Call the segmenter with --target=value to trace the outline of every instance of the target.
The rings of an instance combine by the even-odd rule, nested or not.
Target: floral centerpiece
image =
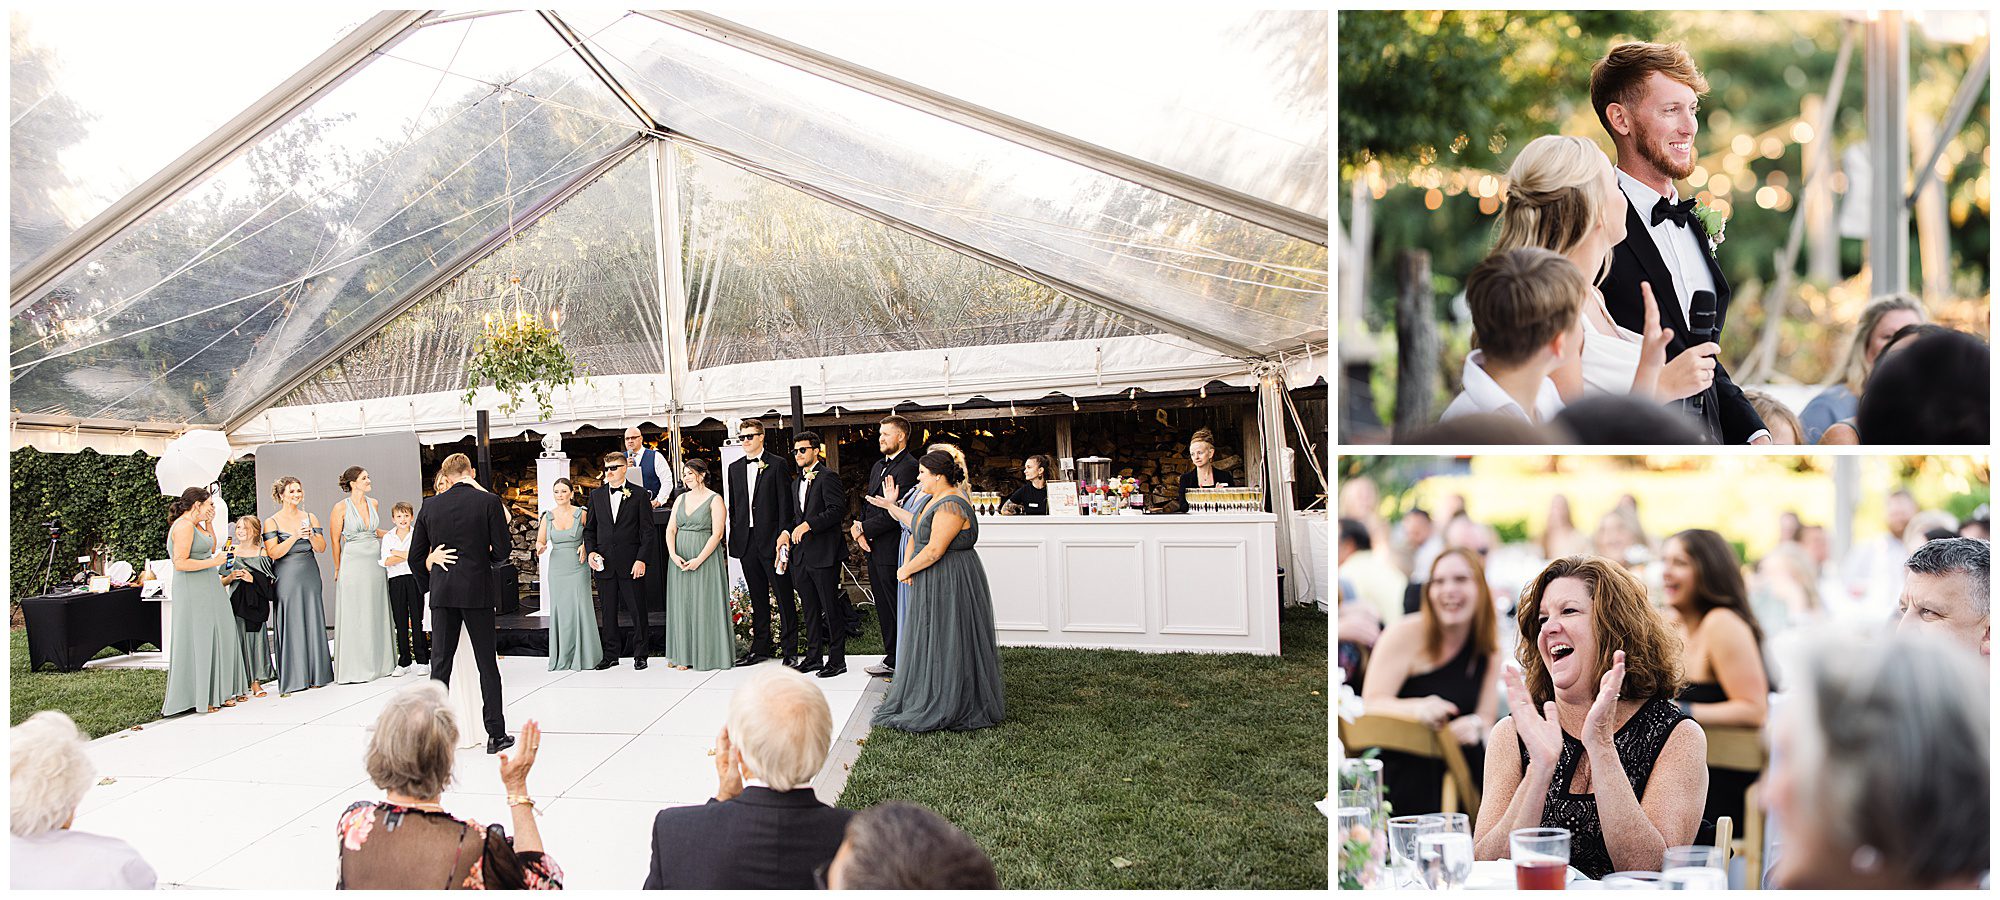
[[[743,648],[747,648],[752,645],[753,635],[754,607],[747,590],[745,582],[738,580],[733,583],[729,595],[729,609],[734,633]],[[778,634],[775,605],[771,612],[772,620],[770,624],[772,634]]]
[[[1391,812],[1389,803],[1383,796],[1379,750],[1371,749],[1357,758],[1341,758],[1335,798],[1338,810],[1339,888],[1343,890],[1360,890],[1379,886],[1386,852],[1386,824]],[[1345,680],[1345,670],[1337,670],[1336,697],[1338,714],[1343,721],[1352,722],[1363,714],[1362,702]]]

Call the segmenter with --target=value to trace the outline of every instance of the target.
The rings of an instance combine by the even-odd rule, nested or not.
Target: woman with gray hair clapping
[[[63,889],[155,889],[155,872],[131,845],[117,838],[71,830],[78,807],[98,775],[87,753],[85,739],[67,714],[44,710],[10,729],[10,888],[16,890]]]
[[[372,782],[386,792],[385,800],[355,802],[339,820],[340,853],[338,889],[561,889],[563,872],[544,851],[525,781],[538,752],[540,733],[535,720],[523,725],[518,755],[500,754],[500,774],[515,827],[513,839],[498,825],[487,827],[446,814],[438,800],[451,780],[459,729],[443,684],[429,679],[393,694],[375,724],[364,762]]]
[[[1872,641],[1830,636],[1804,646],[1788,669],[1797,685],[1777,706],[1772,721],[1768,805],[1785,838],[1770,876],[1776,885],[1790,889],[1977,888],[1990,863],[1990,785],[1989,688],[1973,656],[1935,637],[1899,633]]]

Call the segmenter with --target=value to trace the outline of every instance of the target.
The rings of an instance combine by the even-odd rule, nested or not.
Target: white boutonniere
[[[1728,218],[1718,210],[1706,204],[1698,204],[1694,210],[1694,214],[1701,224],[1708,237],[1711,252],[1724,241]]]
[[[750,463],[752,469],[756,470],[760,473],[768,465],[760,459],[759,460],[755,460]]]
[[[629,486],[621,488],[619,492],[621,498],[629,499],[631,495],[631,491]]]
[[[815,470],[809,471],[804,475],[804,481],[809,484],[818,474],[816,468]]]

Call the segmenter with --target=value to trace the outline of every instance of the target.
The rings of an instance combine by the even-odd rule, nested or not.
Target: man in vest
[[[670,510],[673,500],[687,490],[672,466],[667,454],[646,446],[640,429],[634,425],[623,432],[624,451],[629,461],[628,479],[635,481],[646,489],[655,509]],[[665,578],[648,576],[644,595],[649,610],[664,609]],[[657,516],[659,524],[653,526],[659,539],[654,545],[662,549],[661,559],[648,560],[649,572],[664,573],[665,516]]]

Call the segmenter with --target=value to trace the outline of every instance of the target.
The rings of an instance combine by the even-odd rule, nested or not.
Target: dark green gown
[[[732,668],[737,651],[725,587],[727,568],[725,548],[720,546],[693,572],[683,572],[668,559],[664,658],[672,665],[685,665],[697,670],[718,670]],[[675,554],[685,561],[698,557],[715,532],[710,502],[692,504],[675,501]]]
[[[940,560],[913,575],[895,677],[873,723],[912,732],[974,729],[996,725],[1004,719],[1004,696],[990,591],[984,568],[974,549],[979,523],[966,500],[954,493],[935,498],[918,514],[914,536],[918,550],[929,543],[934,518],[939,509],[949,505],[968,523],[954,539]]]

